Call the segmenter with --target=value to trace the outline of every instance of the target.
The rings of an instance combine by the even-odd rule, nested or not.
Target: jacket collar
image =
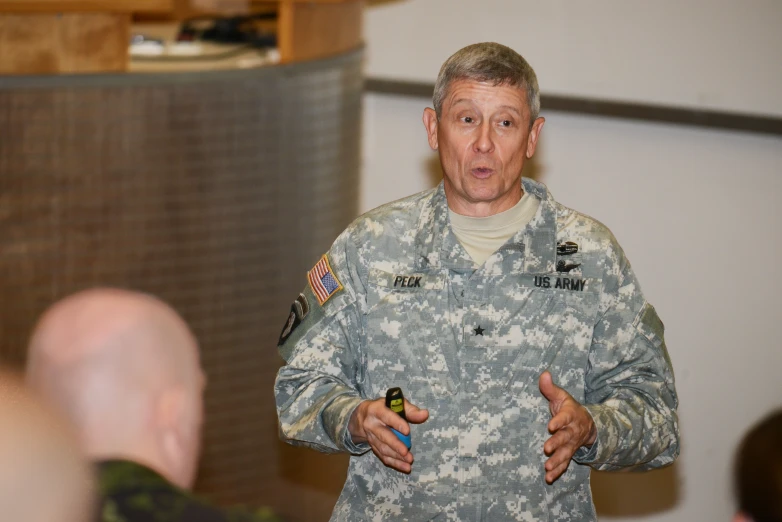
[[[109,460],[103,460],[96,463],[99,484],[102,494],[109,495],[117,491],[142,485],[149,488],[156,487],[179,489],[156,471],[139,463],[127,460],[113,459]]]
[[[474,268],[474,262],[453,233],[448,215],[448,205],[444,190],[444,183],[441,181],[423,208],[418,222],[416,238],[417,268],[422,269],[432,268],[469,269]],[[541,200],[538,211],[527,226],[519,231],[499,250],[503,252],[520,252],[523,260],[519,270],[524,273],[551,273],[555,271],[556,255],[556,204],[546,186],[527,178],[522,178],[522,189]]]

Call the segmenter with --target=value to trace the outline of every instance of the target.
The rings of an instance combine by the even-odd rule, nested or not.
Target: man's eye
[[[502,126],[505,127],[510,127],[512,126],[512,122],[509,120],[503,120],[501,123]]]
[[[467,116],[462,118],[462,120],[466,123],[473,123],[474,121],[474,119],[471,117]]]

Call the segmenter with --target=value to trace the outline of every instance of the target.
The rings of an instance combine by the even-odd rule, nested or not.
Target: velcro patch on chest
[[[589,279],[576,276],[570,277],[566,274],[551,275],[534,276],[534,286],[539,288],[548,289],[555,289],[579,292],[589,291]]]
[[[394,288],[421,288],[421,279],[425,276],[419,275],[395,275],[393,285]]]
[[[444,280],[442,275],[438,273],[404,272],[388,272],[377,269],[370,269],[369,279],[372,284],[392,290],[405,291],[432,290],[439,290],[443,289],[445,285]]]

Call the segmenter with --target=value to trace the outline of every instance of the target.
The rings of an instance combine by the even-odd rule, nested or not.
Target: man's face
[[[424,112],[424,120],[430,146],[438,151],[444,174],[444,185],[449,207],[458,214],[480,217],[493,215],[508,209],[519,201],[521,194],[520,178],[525,161],[533,156],[544,119],[539,117],[530,127],[530,115],[525,93],[521,88],[467,80],[459,80],[452,83],[444,100],[439,122],[433,109],[427,108]]]

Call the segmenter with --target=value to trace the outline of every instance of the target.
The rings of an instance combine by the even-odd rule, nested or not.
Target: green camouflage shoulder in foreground
[[[98,465],[98,473],[100,493],[97,522],[283,522],[268,509],[262,508],[252,511],[240,508],[224,509],[211,505],[192,494],[177,487],[152,470],[132,462],[115,460],[103,462]]]

